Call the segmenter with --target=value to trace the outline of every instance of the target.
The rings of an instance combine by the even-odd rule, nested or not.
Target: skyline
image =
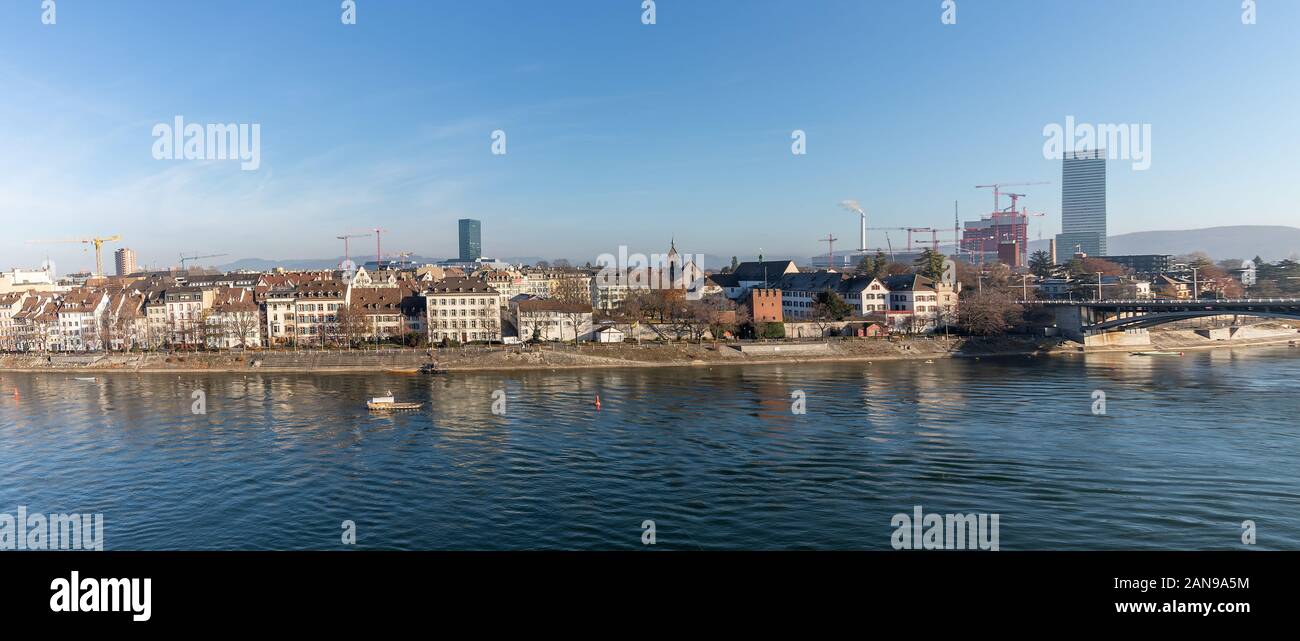
[[[1295,71],[1283,62],[1300,52],[1288,29],[1300,16],[1297,5],[1268,5],[1256,25],[1242,25],[1237,3],[1175,3],[960,3],[957,25],[941,25],[939,2],[825,2],[792,10],[776,3],[698,6],[659,2],[656,25],[641,25],[639,2],[538,5],[491,2],[470,6],[359,2],[357,25],[340,25],[337,2],[312,6],[116,7],[60,1],[57,25],[42,25],[36,9],[0,24],[0,77],[14,97],[0,107],[0,134],[10,145],[0,164],[0,214],[13,230],[0,243],[7,267],[34,267],[49,255],[66,273],[94,263],[93,253],[74,245],[27,245],[25,240],[122,234],[120,246],[134,249],[141,264],[171,264],[182,251],[287,260],[342,255],[337,235],[383,226],[385,250],[456,257],[458,218],[484,220],[485,255],[594,258],[621,245],[650,251],[675,236],[685,252],[818,256],[828,232],[853,245],[858,218],[837,206],[844,198],[861,201],[873,226],[951,226],[955,200],[963,221],[988,212],[989,193],[973,185],[999,181],[1051,181],[1028,189],[1024,204],[1048,215],[1031,223],[1030,241],[1060,232],[1061,161],[1043,157],[1043,128],[1068,121],[1151,125],[1151,163],[1144,172],[1113,162],[1107,182],[1110,233],[1241,224],[1294,225],[1295,163],[1276,142],[1300,133],[1292,114],[1300,104]],[[159,161],[150,156],[153,126],[179,117],[199,123],[252,123],[261,125],[261,166],[254,172],[220,161]],[[178,46],[211,41],[213,19],[241,34],[238,48]],[[1061,28],[1109,36],[1094,48],[1063,46]],[[790,154],[793,130],[807,132],[807,156]],[[508,153],[491,154],[496,130],[508,134]]]

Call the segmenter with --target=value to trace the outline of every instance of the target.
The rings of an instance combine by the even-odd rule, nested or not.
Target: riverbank
[[[219,353],[75,355],[0,355],[0,371],[181,373],[190,372],[340,372],[375,371],[406,372],[432,362],[449,371],[535,370],[602,368],[683,367],[720,364],[788,363],[922,359],[1044,353],[1065,349],[1059,340],[1027,337],[950,337],[934,336],[897,340],[875,339],[830,339],[826,341],[755,343],[784,349],[770,354],[741,353],[736,343],[673,343],[556,345],[458,348],[425,350],[399,349],[372,351],[256,351],[239,354]],[[808,346],[819,348],[813,353],[791,353]]]
[[[236,354],[226,353],[67,355],[0,355],[0,371],[107,373],[264,372],[375,372],[408,373],[431,361],[447,371],[557,370],[564,369],[678,367],[723,365],[910,360],[1004,356],[1040,356],[1083,353],[1078,343],[1052,338],[1017,336],[987,337],[955,337],[933,336],[893,340],[879,339],[829,339],[821,342],[757,343],[784,348],[764,354],[742,353],[735,343],[675,343],[556,345],[430,349],[287,351],[254,351]],[[1152,349],[1175,351],[1285,345],[1300,338],[1293,329],[1271,333],[1253,333],[1239,339],[1217,340],[1203,337],[1190,330],[1152,331]],[[1111,352],[1135,351],[1131,348],[1114,348]],[[816,351],[797,353],[802,348]]]

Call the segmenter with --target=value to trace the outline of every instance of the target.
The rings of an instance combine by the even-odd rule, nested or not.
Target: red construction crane
[[[1004,193],[1012,199],[1011,207],[1005,209],[1001,207],[1000,197],[1004,195],[1003,188],[1014,186],[1025,186],[1051,184],[1047,181],[1031,181],[1033,182],[997,183],[976,186],[976,188],[989,188],[993,189],[994,208],[989,217],[993,220],[996,244],[1006,241],[1014,241],[1019,244],[1018,251],[1022,262],[1027,261],[1028,239],[1028,225],[1026,215],[1016,210],[1020,198],[1024,198],[1026,194],[1014,193]],[[987,252],[988,248],[981,243],[981,252]],[[1004,219],[1011,218],[1009,222]]]

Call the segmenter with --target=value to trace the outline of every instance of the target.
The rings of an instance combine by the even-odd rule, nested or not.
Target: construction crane
[[[368,237],[371,234],[367,233],[365,234],[347,234],[336,236],[336,239],[343,240],[345,249],[344,262],[345,264],[350,260],[349,249],[349,239]]]
[[[820,240],[820,242],[828,242],[828,269],[833,268],[834,264],[833,243],[838,240],[838,239],[829,234],[826,238]]]
[[[1018,201],[1027,195],[1020,193],[1003,192],[1002,188],[1014,186],[1027,186],[1051,184],[1047,181],[1033,181],[1031,182],[1005,183],[996,183],[985,185],[977,185],[976,188],[989,188],[993,189],[994,208],[989,217],[993,221],[996,244],[1006,241],[1018,242],[1017,252],[1022,263],[1028,260],[1028,224],[1026,214],[1017,211]],[[1009,208],[1002,208],[1000,198],[1003,194],[1009,196],[1012,202]],[[987,249],[981,242],[981,262]],[[1008,225],[1004,218],[1010,218],[1010,232],[1003,231]]]
[[[222,254],[200,255],[191,255],[187,256],[183,254],[180,255],[180,271],[184,272],[186,268],[185,263],[189,261],[226,256],[229,254],[221,253]]]
[[[109,242],[115,242],[121,239],[120,235],[115,234],[109,237],[97,237],[73,239],[49,240],[43,240],[27,241],[33,244],[77,243],[94,244],[96,265],[94,276],[99,277],[103,275],[102,264],[102,244]]]
[[[376,227],[369,231],[374,233],[376,237],[376,269],[379,269],[382,259],[381,244],[381,234],[388,230]]]
[[[1001,188],[1015,186],[1026,186],[1051,184],[1047,181],[1038,181],[1035,182],[998,183],[983,185],[977,185],[976,188],[991,188],[993,191],[994,206],[993,211],[997,212],[1001,210],[1000,204]],[[1021,194],[1018,196],[1024,196]]]

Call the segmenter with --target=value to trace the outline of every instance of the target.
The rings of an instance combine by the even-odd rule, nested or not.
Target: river
[[[344,520],[355,524],[356,547],[371,549],[642,549],[644,525],[652,520],[657,549],[891,549],[891,516],[922,506],[925,512],[998,514],[1001,549],[1242,549],[1243,521],[1255,522],[1258,549],[1300,549],[1300,349],[1280,347],[1143,358],[1124,354],[816,364],[466,373],[430,377],[381,374],[99,374],[94,382],[63,373],[0,373],[0,513],[103,513],[105,549],[343,549]],[[425,402],[421,411],[388,415],[367,412],[363,401],[390,390],[401,400]]]

